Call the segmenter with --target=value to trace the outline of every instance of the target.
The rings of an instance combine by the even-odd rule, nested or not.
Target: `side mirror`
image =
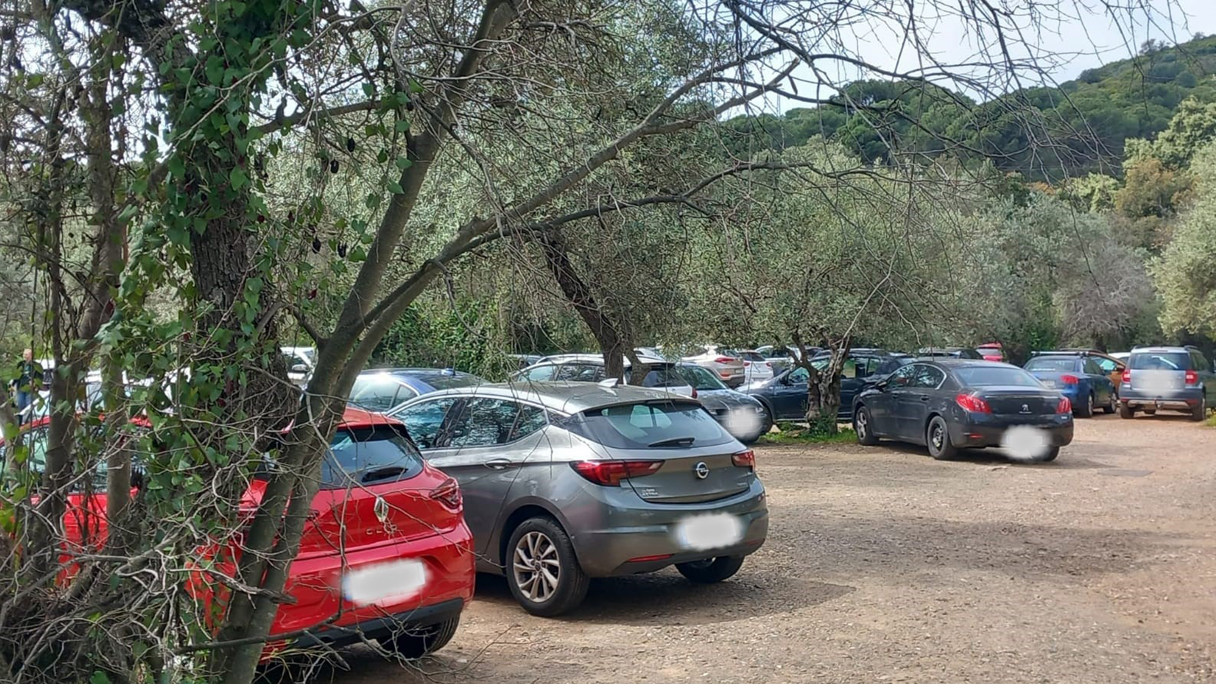
[[[300,364],[296,364],[291,367],[291,372],[296,373],[307,373],[309,369],[307,365],[302,363]]]
[[[873,386],[880,391],[887,391],[889,384],[889,380],[883,379],[873,384]]]

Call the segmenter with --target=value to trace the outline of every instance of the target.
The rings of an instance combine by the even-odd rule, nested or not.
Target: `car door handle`
[[[929,396],[925,395],[921,395],[919,399],[923,402],[928,402],[930,398]]]
[[[503,458],[501,459],[494,459],[486,462],[486,466],[495,470],[504,470],[512,466],[513,462],[508,459]]]

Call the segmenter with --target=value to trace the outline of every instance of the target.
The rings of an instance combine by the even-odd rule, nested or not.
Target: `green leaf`
[[[375,87],[374,83],[370,82],[365,82],[362,86],[362,90],[366,96],[371,97],[373,96],[375,91]]]
[[[412,161],[405,157],[400,157],[396,159],[396,164],[399,169],[403,171],[407,169],[412,166]]]
[[[248,181],[248,177],[242,168],[238,166],[232,169],[229,175],[229,181],[233,190],[239,191]]]
[[[401,185],[396,181],[389,181],[387,185],[388,189],[394,194],[403,194],[404,191]]]
[[[90,684],[111,684],[111,681],[108,675],[104,672],[96,669],[89,678]]]
[[[168,169],[172,176],[178,179],[184,179],[185,171],[184,161],[179,156],[175,155],[168,160]]]
[[[395,130],[398,132],[404,132],[409,130],[410,126],[410,121],[407,119],[398,119],[395,123]]]

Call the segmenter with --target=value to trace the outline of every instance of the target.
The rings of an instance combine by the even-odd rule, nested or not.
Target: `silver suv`
[[[465,519],[473,535],[478,571],[505,575],[513,596],[528,612],[548,617],[570,611],[584,599],[590,578],[652,572],[672,565],[693,583],[715,583],[733,576],[766,539],[768,524],[765,490],[755,474],[755,454],[732,438],[698,402],[658,390],[609,384],[533,382],[461,388],[420,396],[391,413],[405,425],[427,461],[458,480],[465,500]]]
[[[1129,419],[1142,409],[1146,415],[1154,415],[1159,409],[1183,411],[1197,421],[1204,420],[1208,405],[1216,405],[1216,377],[1209,362],[1198,348],[1187,346],[1183,347],[1145,347],[1132,349],[1119,386],[1119,413],[1122,418]]]

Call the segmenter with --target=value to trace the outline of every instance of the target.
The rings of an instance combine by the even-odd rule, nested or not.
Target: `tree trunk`
[[[816,370],[810,363],[804,352],[799,356],[798,365],[807,369],[809,374],[807,386],[807,404],[806,419],[812,431],[827,434],[837,434],[837,418],[840,406],[841,371],[848,356],[849,342],[847,339],[836,345],[831,345],[832,351],[828,364],[822,371]]]
[[[548,231],[540,234],[538,241],[541,246],[547,267],[557,282],[567,300],[571,304],[595,337],[604,359],[606,377],[624,381],[624,361],[627,355],[633,364],[635,373],[640,370],[636,361],[636,355],[626,335],[622,333],[623,328],[599,307],[589,285],[579,276],[570,259],[564,239],[555,231]]]

